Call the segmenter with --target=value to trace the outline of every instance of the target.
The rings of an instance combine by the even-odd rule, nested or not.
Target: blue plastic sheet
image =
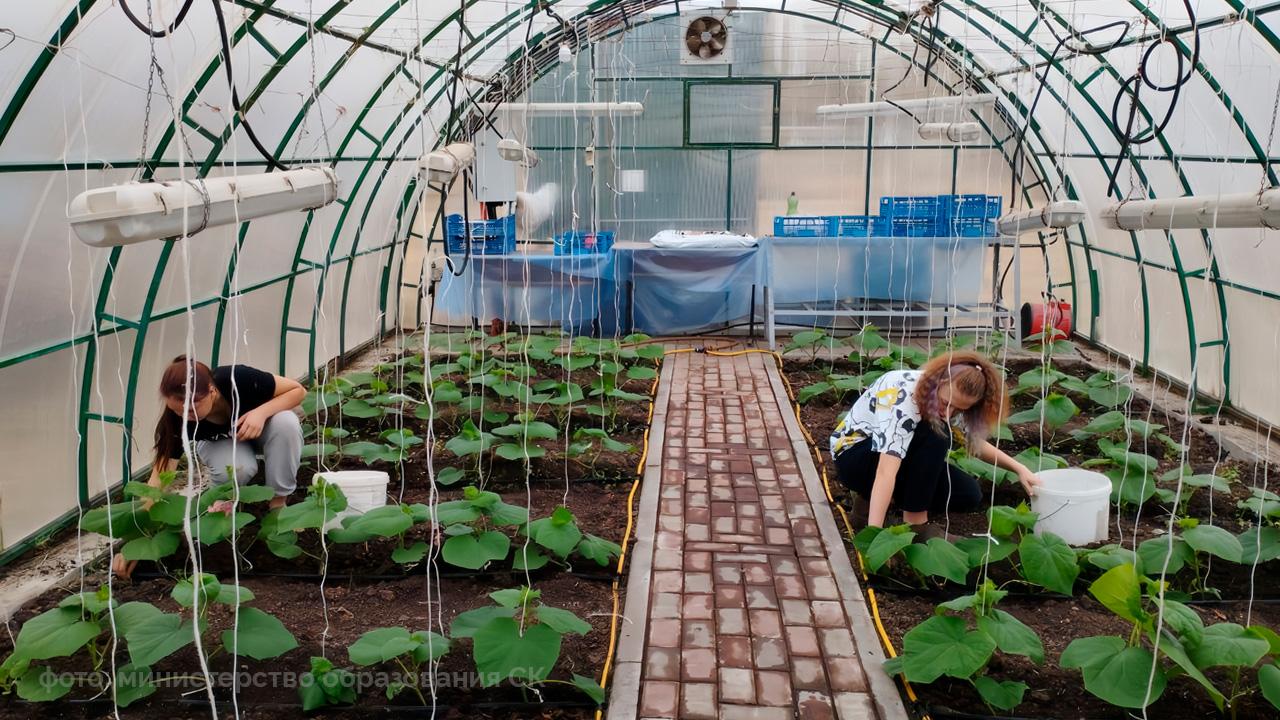
[[[982,264],[987,241],[981,238],[849,237],[770,237],[763,240],[762,254],[766,259],[766,275],[775,305],[830,302],[839,299],[896,301],[967,305],[980,302],[983,275]]]
[[[653,335],[687,334],[727,326],[749,319],[754,295],[759,298],[758,289],[764,279],[763,252],[759,246],[724,248],[663,248],[645,246],[630,248],[615,247],[624,275],[632,284],[631,318],[635,330]]]
[[[595,255],[558,256],[547,254],[472,256],[459,277],[447,271],[437,289],[433,309],[433,322],[451,325],[470,325],[473,319],[486,323],[495,318],[524,326],[557,326],[577,334],[589,333],[596,322],[605,334],[614,334],[624,301],[624,286],[617,281],[617,264],[614,252]]]

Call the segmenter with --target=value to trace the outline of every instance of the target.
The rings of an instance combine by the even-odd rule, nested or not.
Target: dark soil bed
[[[390,625],[441,632],[459,612],[489,604],[487,594],[493,590],[523,584],[524,576],[512,575],[502,578],[450,579],[428,582],[427,576],[372,584],[349,584],[334,580],[325,585],[274,578],[245,578],[242,583],[257,596],[251,605],[280,617],[298,640],[299,647],[272,661],[240,661],[238,669],[256,680],[240,690],[237,700],[242,718],[302,717],[296,688],[272,687],[272,673],[301,673],[309,668],[309,657],[327,654],[338,665],[350,667],[344,649],[366,631]],[[540,709],[526,705],[539,699],[507,684],[487,689],[478,687],[468,641],[462,640],[440,661],[436,673],[439,718],[593,718],[593,708]],[[572,611],[593,626],[587,636],[565,635],[555,678],[568,679],[573,672],[598,678],[609,644],[610,616],[613,601],[611,583],[583,580],[561,573],[537,581],[544,603]],[[180,703],[203,703],[203,690],[184,697],[187,689],[161,688],[155,695],[121,712],[131,718],[210,718],[207,704],[184,707]],[[28,704],[8,696],[0,701],[0,718],[111,717],[110,703],[81,704],[64,700],[50,704]],[[119,601],[149,601],[168,613],[180,609],[168,596],[173,583],[160,578],[115,586]],[[382,688],[365,689],[354,708],[327,711],[324,717],[389,717]],[[201,672],[195,652],[190,646],[156,665],[155,672],[197,676]],[[546,701],[582,705],[586,696],[563,685],[543,692]],[[23,611],[17,619],[23,621],[55,605],[63,593],[48,595]],[[230,623],[229,609],[219,606],[210,610],[211,638]],[[231,660],[223,655],[211,661],[211,672],[230,673]],[[407,690],[391,704],[409,711],[418,700]],[[229,684],[219,705],[220,716],[233,717]],[[121,643],[117,664],[129,662]],[[386,682],[386,678],[370,674],[366,683]],[[56,670],[84,669],[81,663],[66,668],[55,665]],[[11,646],[6,638],[0,646],[6,655]],[[371,669],[395,673],[393,665]],[[480,707],[494,704],[511,704],[508,708]],[[75,695],[87,699],[93,693],[85,691]],[[414,715],[428,716],[424,708]]]
[[[990,666],[991,674],[1001,680],[1020,680],[1030,686],[1023,703],[1014,712],[1018,717],[1116,719],[1135,716],[1109,705],[1084,690],[1079,672],[1058,667],[1059,656],[1072,639],[1088,635],[1127,634],[1129,625],[1089,597],[1085,589],[1094,575],[1083,574],[1077,584],[1075,599],[1033,595],[1025,585],[1013,584],[1004,588],[1015,592],[999,605],[1035,630],[1045,644],[1046,662],[1039,666],[1024,658],[998,654]],[[1250,516],[1237,508],[1237,502],[1250,496],[1250,488],[1275,475],[1277,469],[1229,457],[1212,436],[1193,426],[1187,434],[1183,422],[1165,409],[1135,397],[1122,408],[1129,416],[1165,426],[1164,432],[1187,443],[1186,462],[1194,472],[1234,476],[1230,494],[1197,491],[1186,512],[1237,534],[1250,527]],[[1251,607],[1247,602],[1221,602],[1203,595],[1197,608],[1206,623],[1231,622],[1280,628],[1280,574],[1263,564],[1254,574],[1248,566],[1215,560],[1209,568],[1205,583],[1230,600],[1258,599]],[[896,648],[901,648],[903,634],[933,614],[938,603],[965,592],[958,585],[928,592],[913,588],[914,576],[891,565],[873,580],[882,620]],[[1075,442],[1069,434],[1108,409],[1076,399],[1082,413],[1050,437],[1041,438],[1036,424],[1013,426],[1014,441],[999,444],[1010,456],[1037,446],[1064,458],[1074,467],[1101,454],[1093,441]],[[1113,505],[1110,541],[1129,547],[1167,532],[1171,511],[1153,499],[1139,509]],[[920,709],[937,717],[990,714],[969,683],[943,678],[932,684],[914,687],[922,702]],[[1184,677],[1171,681],[1162,698],[1148,709],[1148,718],[1216,717],[1218,712],[1200,686]],[[801,406],[801,419],[831,465],[825,451],[826,438],[858,395],[826,393]],[[810,362],[786,361],[785,372],[794,391],[823,380],[831,373],[854,375],[867,370],[843,360]],[[989,524],[984,513],[954,514],[945,519],[949,532],[957,536],[984,535]],[[1015,505],[1027,499],[1020,487],[983,482],[985,501],[998,505]],[[1275,709],[1256,694],[1239,702],[1237,718],[1275,718]],[[1159,459],[1158,475],[1177,467],[1182,458],[1153,439],[1150,446],[1133,448]],[[1055,363],[1054,368],[1083,379],[1098,371],[1086,362]],[[1037,361],[1016,360],[1009,363],[1010,388],[1016,384],[1017,375],[1038,365]],[[1012,567],[993,563],[990,577],[998,584],[1015,578]],[[830,487],[838,502],[848,507],[848,493],[831,473]],[[1013,412],[1032,407],[1039,396],[1033,394],[1014,397]],[[1210,679],[1221,687],[1231,686],[1226,674],[1210,672]],[[901,522],[895,515],[887,523]]]

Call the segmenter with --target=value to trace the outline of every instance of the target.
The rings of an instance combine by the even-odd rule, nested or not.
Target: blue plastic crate
[[[515,219],[514,214],[492,220],[474,220],[470,222],[470,253],[474,255],[498,255],[514,253],[516,244]],[[446,217],[446,241],[449,254],[465,254],[467,250],[466,222],[461,215],[453,214]]]
[[[596,232],[580,231],[569,231],[556,238],[554,245],[554,255],[579,255],[602,254],[609,252],[614,242],[615,231],[600,231]]]
[[[896,219],[902,218],[917,219],[937,219],[941,202],[938,196],[885,196],[880,199],[880,216]]]
[[[814,237],[833,236],[836,231],[836,218],[832,216],[776,216],[774,222],[774,235],[781,237]]]
[[[943,219],[962,218],[995,219],[1000,216],[1002,208],[1002,197],[981,194],[940,195],[941,204],[939,217]]]
[[[939,234],[937,222],[933,218],[896,217],[889,219],[889,235],[895,237],[932,237]]]
[[[834,216],[835,226],[834,235],[840,237],[866,237],[874,234],[876,217],[864,215],[847,215],[845,216]]]
[[[938,224],[939,235],[945,236],[968,237],[992,237],[996,235],[995,220],[978,217],[973,218],[955,217]]]

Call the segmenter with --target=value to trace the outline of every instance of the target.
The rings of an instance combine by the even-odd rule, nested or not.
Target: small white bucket
[[[328,471],[315,474],[313,481],[323,478],[327,482],[341,489],[348,502],[347,509],[338,513],[334,519],[325,524],[323,529],[327,531],[341,526],[342,519],[349,516],[361,514],[386,504],[387,490],[389,479],[387,472],[359,470],[357,471]]]
[[[1107,541],[1109,534],[1110,495],[1112,488],[1110,479],[1101,473],[1078,469],[1054,469],[1036,473],[1042,482],[1031,502],[1033,511],[1039,514],[1035,530],[1055,533],[1072,546],[1078,546]]]

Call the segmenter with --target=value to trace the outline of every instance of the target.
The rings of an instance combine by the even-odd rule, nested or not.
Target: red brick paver
[[[849,563],[834,527],[830,509],[815,487],[812,459],[801,455],[791,408],[778,400],[779,385],[772,359],[759,353],[726,357],[687,353],[668,356],[659,397],[650,449],[626,610],[631,627],[625,629],[609,709],[609,720],[673,718],[830,718],[834,720],[892,720],[905,716],[893,687],[877,678],[879,694],[892,693],[892,698],[873,698],[867,672],[882,673],[862,666],[879,655],[879,647],[868,648],[865,613]]]

